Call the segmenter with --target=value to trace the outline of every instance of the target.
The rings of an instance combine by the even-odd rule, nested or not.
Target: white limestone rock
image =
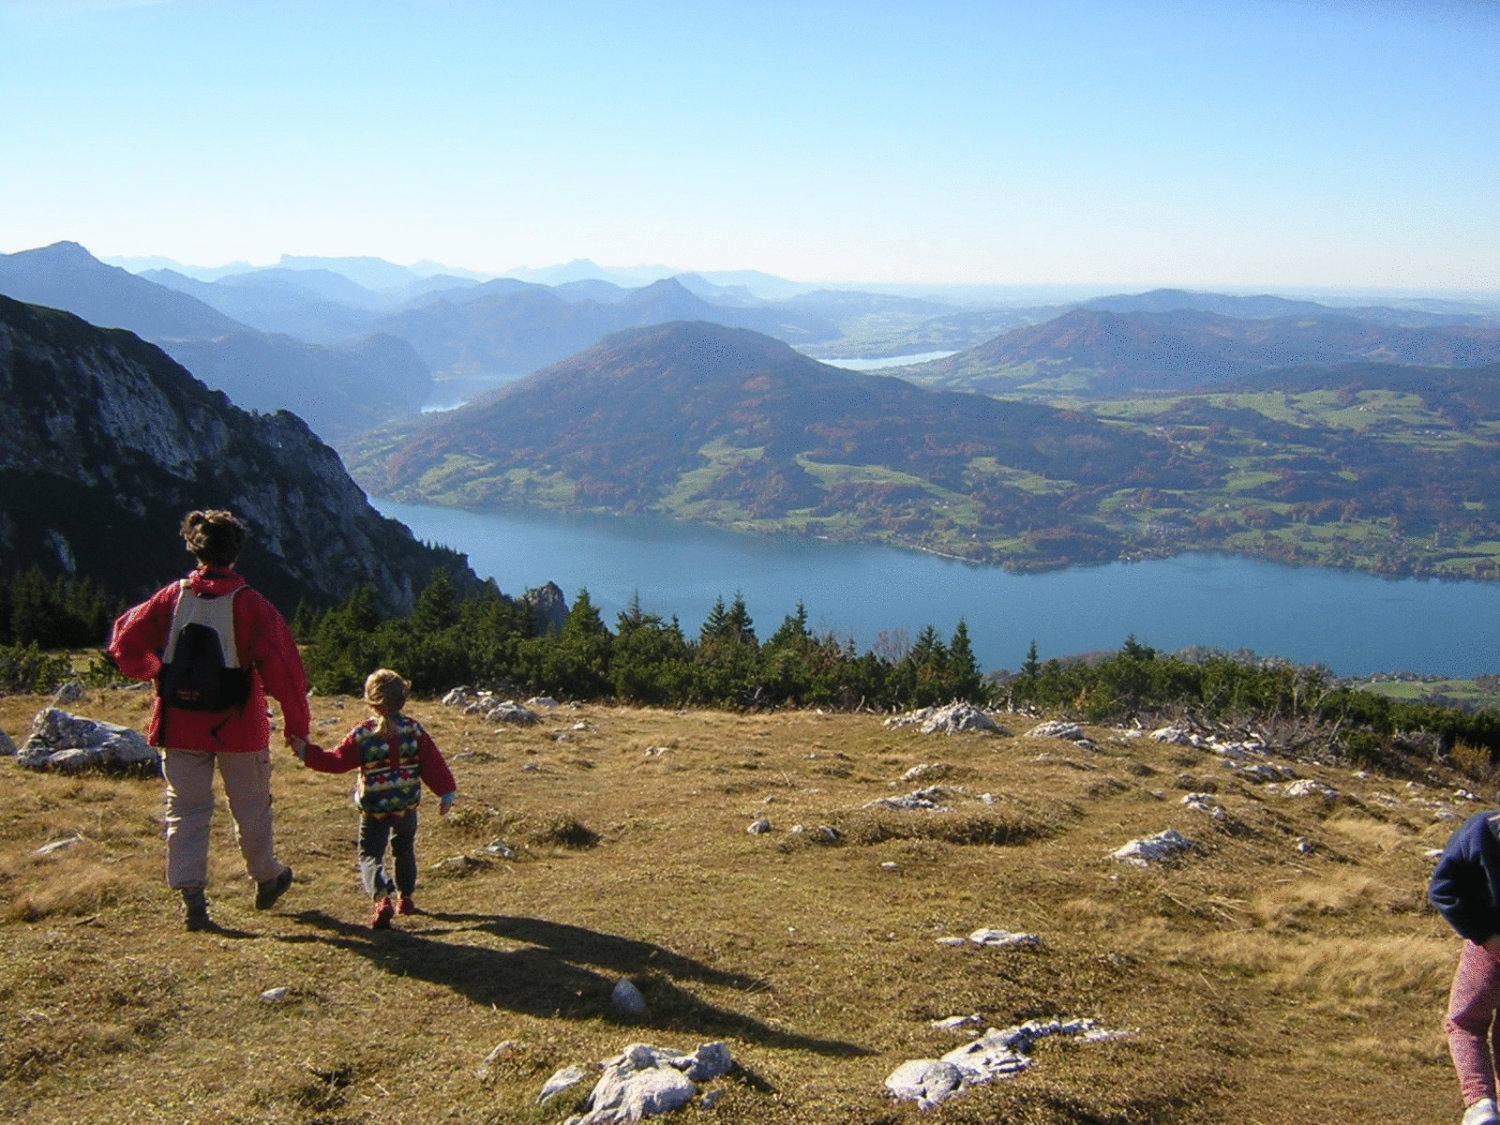
[[[555,710],[559,705],[555,699],[549,696],[535,696],[525,700],[525,706],[538,711],[544,710],[548,711]]]
[[[260,995],[261,1001],[270,1004],[277,1004],[284,1003],[289,997],[289,989],[286,987],[276,987],[264,991]]]
[[[982,711],[968,703],[956,702],[942,707],[927,707],[886,719],[883,725],[889,729],[918,728],[919,732],[926,735],[938,733],[951,734],[972,732],[1004,734],[1004,730]]]
[[[87,838],[76,832],[70,836],[51,841],[34,850],[32,856],[40,858],[50,856],[73,848],[87,842]]]
[[[1186,807],[1192,810],[1208,814],[1215,820],[1224,820],[1227,816],[1226,810],[1222,806],[1218,805],[1212,795],[1207,793],[1190,793],[1183,797],[1181,803]]]
[[[1320,799],[1326,802],[1331,802],[1337,799],[1339,795],[1337,791],[1312,779],[1302,779],[1286,784],[1282,791],[1285,796],[1293,798],[1303,798],[1312,797]]]
[[[536,1104],[543,1105],[584,1080],[590,1073],[579,1066],[570,1065],[555,1072],[544,1084],[536,1099]]]
[[[946,1053],[939,1059],[916,1059],[902,1064],[885,1079],[885,1087],[899,1100],[915,1101],[921,1109],[929,1109],[972,1087],[1019,1074],[1032,1065],[1031,1049],[1038,1040],[1057,1035],[1071,1036],[1088,1043],[1100,1043],[1126,1037],[1134,1033],[1101,1029],[1094,1020],[1080,1019],[1065,1021],[1055,1019],[1047,1021],[1032,1021],[1000,1030],[992,1028],[976,1039]]]
[[[934,1059],[916,1059],[902,1063],[885,1080],[885,1088],[898,1100],[916,1102],[919,1108],[925,1110],[935,1107],[958,1093],[962,1087],[963,1075],[953,1064]]]
[[[1196,748],[1201,746],[1203,741],[1201,737],[1184,728],[1173,726],[1167,726],[1152,731],[1149,736],[1152,740],[1172,745],[1192,747]]]
[[[1027,738],[1048,738],[1069,741],[1087,749],[1095,749],[1095,743],[1087,737],[1082,727],[1077,723],[1055,720],[1038,724],[1026,732]]]
[[[722,1042],[701,1044],[692,1054],[641,1044],[631,1044],[619,1055],[604,1062],[602,1075],[585,1104],[587,1111],[578,1121],[578,1125],[613,1125],[618,1122],[631,1122],[683,1108],[691,1102],[697,1092],[696,1083],[710,1081],[727,1073],[734,1065],[729,1050]],[[712,1106],[706,1097],[702,1105]]]
[[[540,717],[534,712],[510,700],[506,700],[491,708],[485,713],[485,717],[488,721],[527,726],[536,724],[540,722]]]
[[[139,733],[131,729],[74,715],[60,709],[48,707],[35,716],[29,737],[17,756],[17,764],[31,769],[70,772],[91,768],[152,773],[160,770],[158,754]]]
[[[939,786],[928,786],[902,796],[878,798],[865,804],[865,808],[883,808],[904,811],[925,811],[948,812],[952,809],[941,803],[950,797],[949,791]]]
[[[82,699],[85,693],[84,685],[75,680],[71,680],[59,685],[53,696],[53,703],[58,706],[66,706],[77,702]]]
[[[753,821],[746,829],[747,833],[758,836],[771,832],[771,823],[766,817],[760,817]]]
[[[1152,836],[1133,840],[1110,854],[1109,858],[1134,867],[1146,868],[1156,863],[1171,859],[1193,848],[1193,843],[1174,830],[1170,829]]]

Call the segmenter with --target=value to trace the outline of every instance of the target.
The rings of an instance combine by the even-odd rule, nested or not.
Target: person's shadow
[[[323,941],[363,957],[383,972],[447,986],[477,1004],[535,1016],[572,1019],[599,1018],[685,1032],[704,1037],[730,1037],[771,1046],[846,1057],[869,1055],[869,1050],[847,1042],[817,1038],[774,1028],[751,1016],[697,999],[678,982],[693,982],[748,991],[766,991],[771,986],[756,978],[715,968],[647,942],[542,919],[475,914],[425,913],[423,918],[451,925],[447,929],[371,931],[312,909],[293,915],[299,922],[316,928],[321,934],[280,938],[289,942]],[[622,975],[634,980],[646,997],[650,1015],[637,1018],[616,1012],[609,1001],[612,989]],[[507,942],[506,948],[438,940],[442,933],[488,934]]]

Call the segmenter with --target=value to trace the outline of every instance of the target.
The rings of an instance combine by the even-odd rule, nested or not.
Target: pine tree
[[[982,673],[972,647],[966,623],[961,617],[948,646],[946,666],[946,677],[952,698],[978,702],[984,697],[984,686]]]

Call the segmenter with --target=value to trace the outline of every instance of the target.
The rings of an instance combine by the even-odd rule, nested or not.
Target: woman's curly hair
[[[234,514],[226,510],[194,510],[185,516],[180,531],[189,552],[203,565],[223,567],[231,566],[237,561],[246,539],[246,527]]]

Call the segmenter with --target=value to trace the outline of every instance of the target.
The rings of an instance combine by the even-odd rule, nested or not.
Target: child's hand
[[[456,791],[443,795],[440,799],[439,815],[448,815],[456,799]]]

